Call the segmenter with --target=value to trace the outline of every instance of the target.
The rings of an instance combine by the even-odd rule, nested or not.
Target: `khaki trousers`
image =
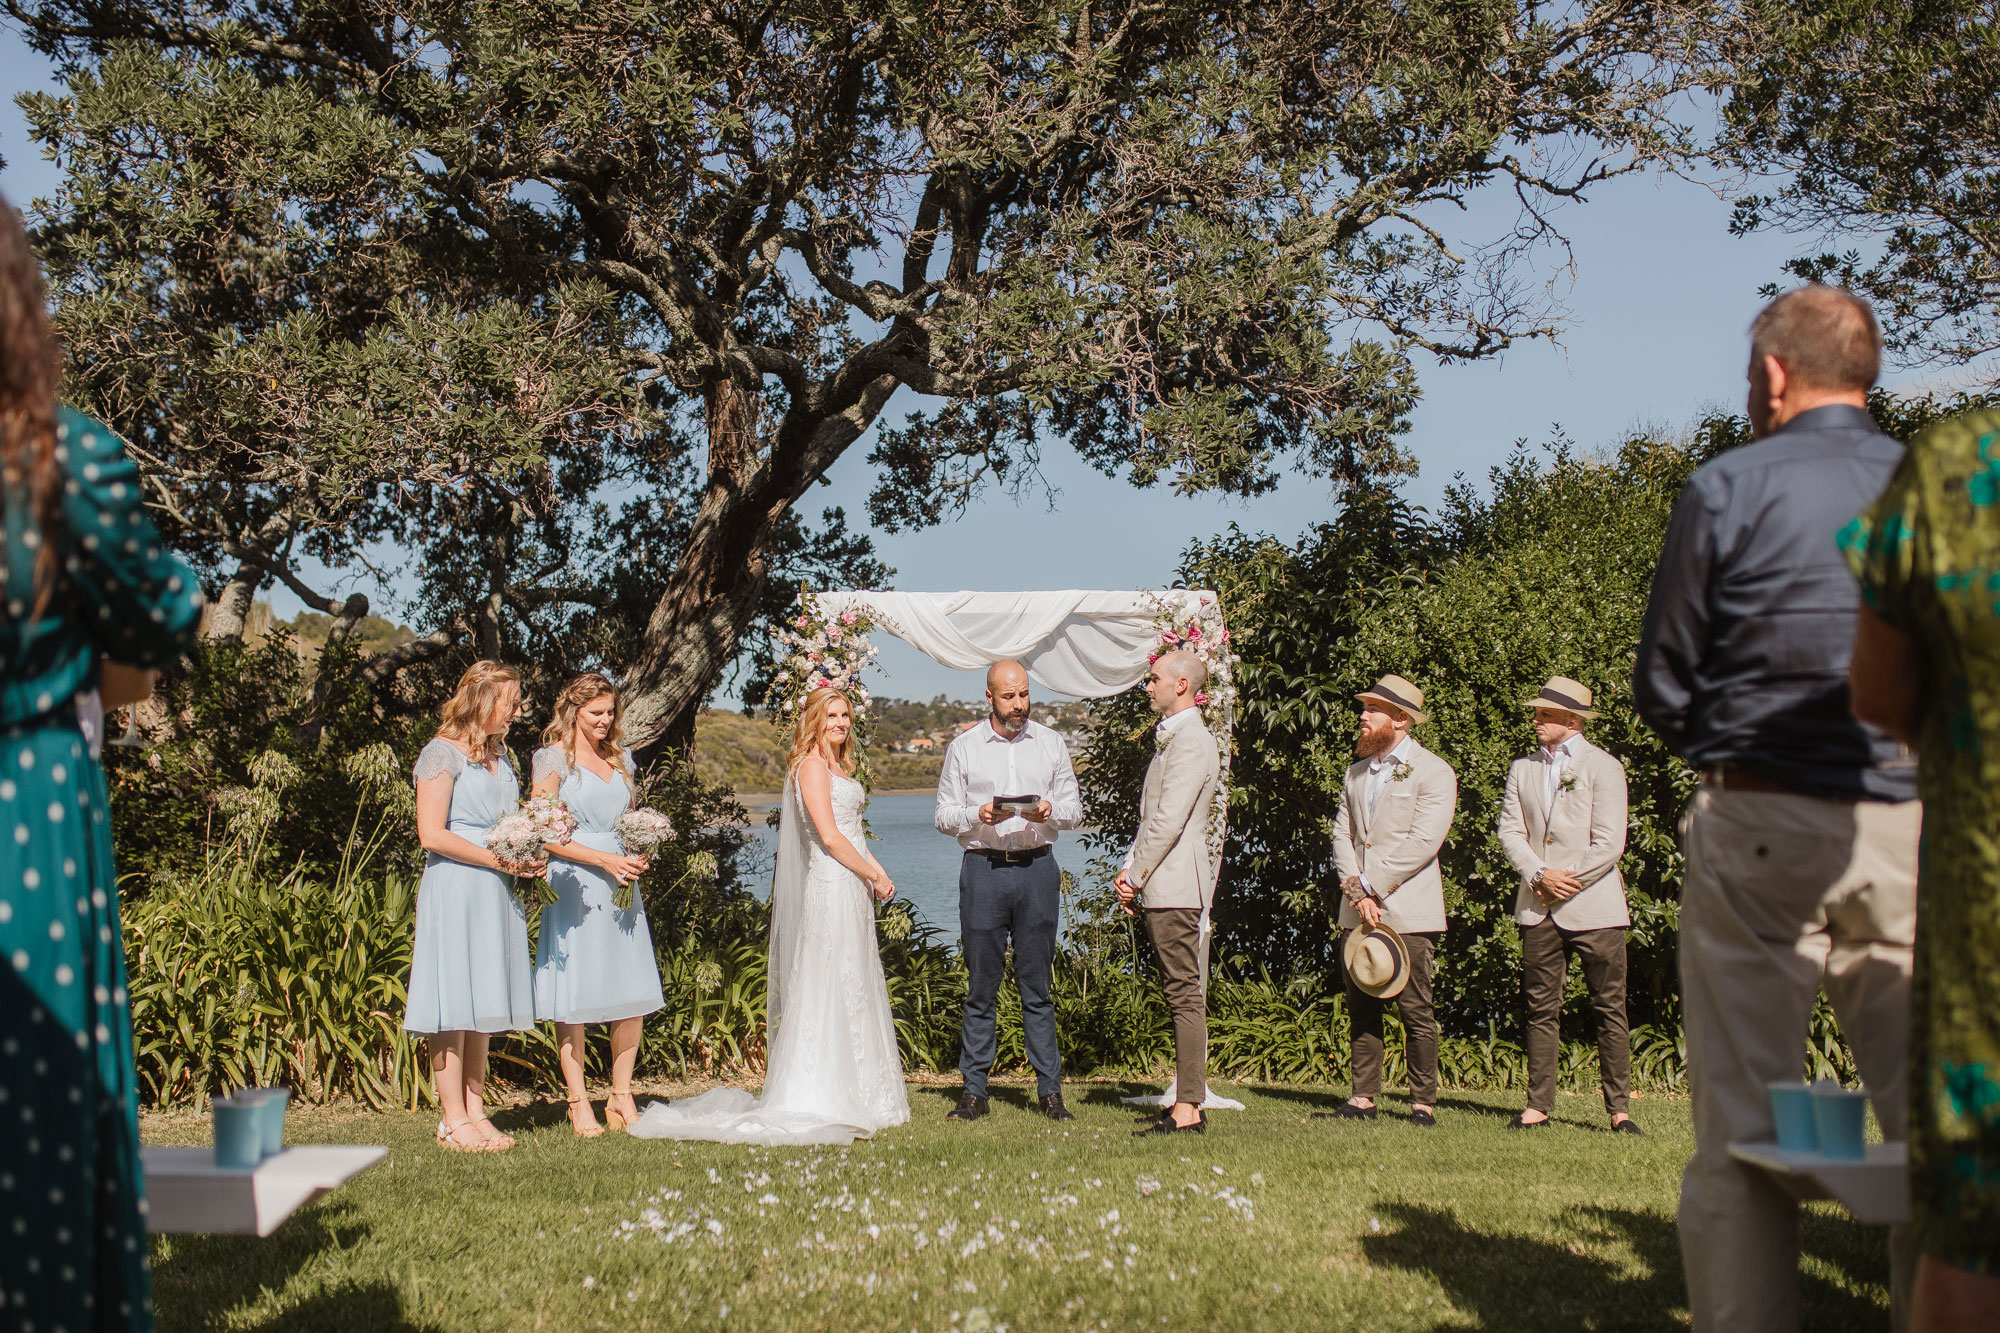
[[[1815,993],[1824,985],[1888,1139],[1906,1135],[1906,1059],[1920,805],[1833,801],[1778,793],[1727,791],[1704,784],[1681,821],[1686,864],[1680,919],[1680,966],[1696,1148],[1684,1174],[1678,1221],[1695,1333],[1785,1333],[1799,1327],[1798,1206],[1762,1173],[1728,1157],[1730,1143],[1775,1138],[1767,1084],[1800,1079]],[[1896,1326],[1901,1328],[1909,1289],[1906,1239],[1891,1235]]]
[[[1558,1077],[1560,1016],[1571,953],[1581,959],[1594,1026],[1599,1059],[1601,1091],[1608,1115],[1629,1114],[1630,1046],[1627,1012],[1627,931],[1622,926],[1575,932],[1563,930],[1551,917],[1521,929],[1527,1024],[1528,1107],[1547,1115],[1553,1113]]]
[[[1206,999],[1202,984],[1198,909],[1165,908],[1145,910],[1145,923],[1161,967],[1164,992],[1173,1025],[1176,1060],[1176,1101],[1199,1106],[1205,1101]]]

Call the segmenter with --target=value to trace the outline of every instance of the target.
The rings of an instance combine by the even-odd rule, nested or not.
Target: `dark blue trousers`
[[[1026,1053],[1037,1074],[1038,1096],[1048,1096],[1061,1091],[1061,1063],[1051,991],[1051,974],[1059,923],[1060,873],[1053,851],[1025,864],[995,865],[978,852],[968,851],[963,856],[959,886],[962,951],[969,971],[969,991],[962,1021],[960,1069],[966,1093],[986,1097],[988,1073],[995,1058],[998,996],[1006,968],[1006,952],[1011,938],[1016,982],[1022,1005]]]

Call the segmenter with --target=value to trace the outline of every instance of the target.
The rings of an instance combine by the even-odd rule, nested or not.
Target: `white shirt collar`
[[[1156,736],[1163,736],[1182,729],[1190,725],[1198,725],[1200,710],[1198,706],[1191,706],[1163,718],[1156,725]]]
[[[1407,752],[1413,740],[1406,734],[1397,744],[1388,751],[1371,759],[1369,763],[1369,770],[1371,774],[1395,763],[1404,762],[1407,758]]]
[[[1558,763],[1564,759],[1573,758],[1582,738],[1580,732],[1573,734],[1551,751],[1544,747],[1539,751],[1544,761]]]
[[[1029,739],[1037,724],[1031,717],[1025,720],[1020,731],[1011,737],[1004,734],[994,726],[990,713],[989,717],[979,724],[985,741],[992,743],[1014,744]]]

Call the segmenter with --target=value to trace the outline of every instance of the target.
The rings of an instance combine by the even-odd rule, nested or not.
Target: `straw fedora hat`
[[[1571,713],[1585,719],[1595,719],[1599,714],[1592,709],[1593,696],[1589,688],[1574,680],[1558,676],[1550,678],[1538,695],[1526,701],[1526,705],[1533,708],[1547,708]]]
[[[1421,711],[1423,700],[1423,691],[1404,678],[1392,674],[1381,677],[1373,688],[1355,696],[1360,700],[1389,706],[1408,715],[1414,724],[1428,721],[1428,715]]]
[[[1360,991],[1380,999],[1388,999],[1398,995],[1408,982],[1411,970],[1406,944],[1397,932],[1386,926],[1371,927],[1362,925],[1349,933],[1343,945],[1343,966],[1347,977]]]

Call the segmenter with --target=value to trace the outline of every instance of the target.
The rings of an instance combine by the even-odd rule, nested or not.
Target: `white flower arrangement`
[[[778,702],[775,719],[788,726],[812,691],[827,688],[837,689],[851,700],[858,730],[872,701],[860,675],[874,660],[878,652],[867,636],[875,626],[864,611],[850,610],[832,616],[822,610],[817,594],[802,589],[796,614],[776,631],[777,657],[770,693]]]
[[[650,807],[636,807],[621,815],[615,823],[614,830],[623,851],[629,856],[653,856],[661,846],[674,840],[675,834],[669,817]],[[613,906],[620,911],[630,911],[634,900],[634,882],[626,882],[619,885],[613,896]]]
[[[524,864],[541,858],[547,845],[567,843],[577,830],[577,822],[564,802],[552,795],[526,798],[516,809],[501,817],[487,833],[484,844],[502,861],[511,864]],[[544,876],[531,880],[518,876],[516,882],[522,894],[524,905],[531,913],[556,899],[555,891]]]

